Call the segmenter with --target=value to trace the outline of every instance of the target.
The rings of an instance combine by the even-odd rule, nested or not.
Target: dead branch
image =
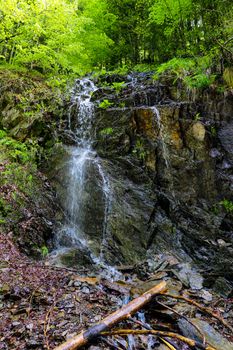
[[[157,301],[157,303],[165,308],[166,308],[174,313],[181,318],[185,319],[190,325],[196,329],[201,336],[203,340],[203,344],[205,345],[206,344],[206,340],[205,336],[199,327],[192,322],[191,321],[189,318],[184,315],[181,314],[172,308],[165,304],[161,302]]]
[[[201,305],[195,301],[191,299],[189,299],[183,296],[178,295],[174,295],[165,293],[161,293],[162,296],[166,296],[174,299],[183,300],[190,304],[194,305],[195,306],[200,310],[210,315],[221,322],[221,323],[233,333],[233,327],[228,324],[222,317],[209,308]]]
[[[177,348],[176,348],[166,340],[164,338],[160,337],[159,339],[163,342],[164,342],[165,345],[171,350],[177,350]]]
[[[135,330],[121,329],[119,330],[107,332],[103,332],[102,331],[101,336],[114,336],[118,335],[123,336],[127,336],[131,334],[134,335],[147,335],[151,334],[155,335],[168,337],[177,339],[185,343],[191,347],[197,347],[203,350],[216,350],[216,348],[214,348],[209,345],[204,345],[191,339],[185,337],[176,333],[156,330]]]
[[[87,344],[89,341],[98,336],[104,331],[108,329],[125,319],[129,318],[133,314],[139,310],[144,306],[156,295],[165,291],[166,289],[166,282],[163,281],[148,291],[137,298],[133,300],[105,318],[99,323],[92,327],[82,332],[76,336],[68,340],[64,343],[54,349],[55,350],[75,350]]]

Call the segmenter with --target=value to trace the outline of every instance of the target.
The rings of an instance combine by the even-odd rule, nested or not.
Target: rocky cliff
[[[40,171],[43,164],[47,162],[50,149],[57,142],[56,133],[63,110],[63,100],[59,91],[54,91],[45,81],[42,77],[4,70],[0,70],[0,89],[1,93],[0,100],[0,221],[1,227],[0,232],[5,235],[11,232],[13,237],[23,252],[36,257],[40,257],[48,251],[48,242],[54,234],[56,220],[62,216],[56,199],[56,195],[45,175]]]
[[[109,178],[112,192],[111,207],[108,214],[104,248],[106,260],[112,264],[133,263],[153,257],[153,254],[172,254],[184,261],[193,262],[209,275],[205,282],[210,285],[219,276],[231,279],[233,272],[232,197],[233,175],[232,171],[233,163],[233,126],[232,122],[233,106],[232,92],[219,92],[215,86],[203,91],[189,91],[182,87],[152,81],[151,75],[140,74],[126,77],[113,76],[99,78],[96,82],[100,88],[91,96],[96,105],[96,111],[92,129],[95,148],[102,161],[102,165]],[[89,181],[95,204],[91,204],[86,219],[89,226],[95,226],[103,213],[101,197],[93,189],[94,181],[89,174]],[[95,246],[101,244],[100,232],[89,231]],[[55,165],[56,175],[59,179],[59,172]],[[73,116],[72,123],[78,122]]]

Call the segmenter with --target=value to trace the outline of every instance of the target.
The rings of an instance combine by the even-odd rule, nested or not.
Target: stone
[[[228,341],[227,339],[222,336],[222,335],[206,322],[202,320],[198,319],[191,319],[192,322],[201,329],[206,338],[207,342],[213,347],[217,350],[232,350],[233,348],[233,343]]]
[[[210,302],[213,300],[213,295],[208,291],[203,289],[202,291],[201,289],[200,295],[204,300],[205,301],[209,303]]]
[[[92,260],[90,256],[90,252],[81,249],[77,247],[72,249],[73,248],[68,249],[64,252],[61,252],[59,256],[58,254],[56,257],[56,260],[59,261],[66,266],[71,266],[69,267],[78,266],[91,266],[92,264]]]
[[[225,297],[227,297],[232,293],[233,287],[231,283],[227,281],[224,277],[218,277],[215,282],[213,286],[213,290],[217,293]]]
[[[222,239],[218,239],[217,242],[220,248],[221,247],[226,247],[231,246],[231,243],[228,243],[226,242]]]
[[[82,287],[84,288],[81,288],[81,292],[85,294],[89,294],[90,292],[90,288],[86,287]]]
[[[9,293],[10,291],[10,286],[7,284],[2,284],[4,285],[0,285],[0,294],[4,294],[2,295]]]
[[[182,263],[178,265],[177,265],[176,269],[173,268],[172,270],[173,272],[182,283],[184,283],[185,286],[189,287],[190,285],[191,289],[201,290],[203,286],[203,278],[198,272],[194,270],[190,264],[191,263]]]
[[[233,154],[233,141],[232,137],[233,131],[233,123],[228,123],[228,124],[219,130],[218,135],[221,143],[225,151],[229,153],[232,160]]]
[[[205,130],[205,126],[200,122],[196,122],[192,127],[192,134],[194,138],[198,141],[203,142],[205,138],[206,131]]]

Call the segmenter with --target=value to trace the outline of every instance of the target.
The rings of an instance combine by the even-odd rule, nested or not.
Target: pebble
[[[79,287],[83,284],[79,281],[75,281],[74,283],[73,281],[73,286],[75,287]]]
[[[200,294],[203,299],[208,302],[211,302],[213,299],[213,295],[209,292],[206,290],[202,290]]]
[[[81,292],[85,294],[89,294],[90,293],[90,289],[87,287],[83,287],[81,290]]]
[[[220,248],[221,247],[226,247],[231,245],[231,243],[227,243],[222,239],[218,239],[217,242]]]

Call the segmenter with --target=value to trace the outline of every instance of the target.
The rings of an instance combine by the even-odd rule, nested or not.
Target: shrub
[[[174,77],[174,84],[179,78],[188,88],[195,88],[202,89],[206,88],[212,84],[215,80],[216,76],[209,74],[208,69],[211,64],[211,56],[205,56],[197,59],[179,58],[174,58],[168,62],[164,63],[157,67],[156,72],[153,77],[156,81],[163,74],[167,74]]]
[[[125,87],[125,83],[124,81],[122,82],[116,82],[112,83],[112,86],[114,90],[118,93]]]
[[[106,99],[104,100],[100,103],[98,107],[103,109],[107,109],[113,105],[114,104],[110,102],[110,101]]]
[[[219,204],[223,206],[223,207],[228,213],[232,213],[233,211],[233,202],[229,200],[225,199],[224,200],[219,203]]]
[[[100,135],[103,136],[107,136],[112,134],[113,132],[113,128],[110,127],[108,128],[103,129],[100,131]]]

